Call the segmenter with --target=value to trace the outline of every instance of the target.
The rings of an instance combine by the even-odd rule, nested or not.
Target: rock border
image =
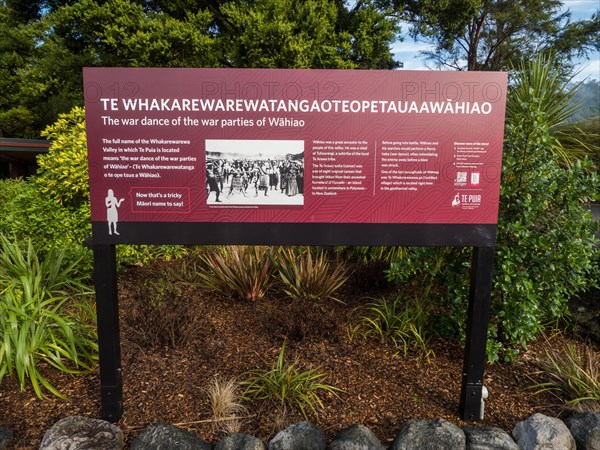
[[[589,412],[575,415],[564,422],[558,419],[537,413],[516,424],[511,435],[501,429],[493,427],[459,427],[443,419],[429,420],[409,420],[399,428],[389,450],[413,449],[426,450],[441,449],[474,450],[493,449],[502,450],[533,449],[574,450],[600,450],[600,412]],[[162,450],[166,449],[191,450],[386,450],[370,429],[358,423],[340,430],[328,444],[323,430],[309,422],[300,422],[290,426],[276,434],[266,445],[256,437],[239,433],[231,434],[212,444],[189,432],[170,424],[156,423],[148,425],[132,443],[130,448],[141,450]],[[123,432],[115,425],[102,420],[78,416],[69,416],[59,421],[46,431],[39,450],[58,450],[76,448],[80,450],[124,450]],[[13,440],[13,432],[8,428],[0,427],[0,450],[9,449]]]

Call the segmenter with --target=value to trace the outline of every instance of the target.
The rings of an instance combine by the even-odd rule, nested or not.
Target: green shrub
[[[25,220],[25,213],[15,205],[15,199],[20,196],[23,195],[28,186],[24,180],[20,179],[0,179],[0,234],[7,236],[19,236],[28,233]]]
[[[48,153],[38,156],[38,173],[28,180],[4,181],[0,184],[0,199],[7,199],[3,204],[0,219],[0,232],[8,236],[14,236],[24,243],[31,238],[36,249],[42,256],[52,247],[63,248],[71,259],[83,255],[77,270],[90,276],[92,264],[92,253],[84,247],[85,241],[91,233],[87,160],[87,149],[85,137],[85,120],[83,108],[75,108],[71,113],[61,115],[58,121],[44,131],[43,135],[52,140]]]
[[[33,180],[42,193],[53,199],[61,205],[71,206],[77,209],[83,204],[89,202],[89,183],[87,157],[87,148],[85,118],[85,112],[83,108],[75,107],[69,113],[59,115],[59,119],[43,131],[42,135],[51,141],[48,153],[40,155],[37,159],[38,167],[37,175]]]
[[[299,410],[306,419],[310,410],[316,416],[319,410],[324,408],[320,393],[329,393],[337,396],[341,390],[335,387],[322,382],[326,375],[314,369],[300,370],[298,359],[290,364],[285,361],[285,342],[280,349],[277,361],[270,370],[257,369],[249,371],[244,374],[246,380],[242,381],[240,385],[245,386],[244,398],[255,400],[266,400],[274,402],[284,412],[288,407],[292,410]]]
[[[21,388],[29,381],[38,397],[43,398],[42,388],[62,398],[61,394],[39,371],[40,365],[46,364],[66,373],[81,373],[91,369],[91,363],[96,359],[97,347],[92,305],[85,299],[91,293],[77,274],[76,268],[78,260],[67,260],[64,252],[52,247],[42,260],[29,241],[26,252],[22,251],[18,243],[1,236],[0,273],[0,382],[6,374],[11,375],[16,372]]]
[[[600,183],[588,160],[579,161],[565,168],[561,166],[563,156],[551,150],[558,138],[551,132],[573,112],[568,109],[564,82],[552,74],[550,61],[541,59],[521,66],[514,79],[515,85],[509,96],[504,154],[498,231],[497,258],[493,300],[494,312],[498,320],[493,330],[499,342],[509,344],[506,355],[511,358],[517,344],[523,347],[540,332],[547,322],[556,320],[567,313],[566,301],[568,297],[583,291],[597,280],[597,251],[594,246],[596,225],[585,202],[598,197]]]
[[[274,265],[272,263],[273,248],[262,246],[220,246],[208,248],[200,257],[204,265],[200,266],[199,277],[203,286],[227,295],[231,294],[245,300],[255,301],[263,298],[273,282]]]
[[[556,143],[559,137],[554,133],[572,111],[567,104],[569,96],[564,93],[565,85],[561,78],[554,75],[552,61],[541,58],[521,66],[515,73],[508,95],[507,115],[490,323],[488,337],[488,357],[492,362],[502,358],[509,361],[550,322],[556,322],[567,313],[567,299],[593,285],[598,279],[597,250],[594,246],[596,225],[588,208],[588,202],[598,198],[600,183],[589,162],[585,160],[566,165]],[[434,267],[440,256],[445,260],[442,269],[435,277],[437,285],[444,287],[438,294],[438,307],[442,312],[439,330],[464,337],[464,325],[467,307],[471,250],[458,249],[413,249],[405,259],[410,262],[392,265],[390,275],[393,280],[404,281],[417,272]]]
[[[334,293],[344,284],[348,277],[346,267],[338,260],[336,266],[332,268],[326,252],[320,248],[313,252],[310,247],[282,247],[273,254],[273,261],[282,283],[282,290],[293,299],[322,300],[332,298]]]
[[[32,241],[38,253],[43,257],[50,248],[62,248],[67,255],[67,259],[80,259],[76,270],[81,274],[91,278],[92,258],[92,252],[84,246],[84,242],[91,232],[91,223],[89,219],[89,204],[85,203],[78,208],[69,208],[62,206],[42,193],[34,184],[24,180],[0,180],[0,199],[4,200],[0,205],[0,233],[6,236],[11,236],[20,241],[22,245],[26,245],[28,240]]]

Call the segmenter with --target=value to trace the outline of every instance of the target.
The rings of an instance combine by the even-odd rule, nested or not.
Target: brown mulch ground
[[[406,356],[390,345],[350,336],[348,326],[365,297],[379,297],[390,293],[391,287],[382,279],[380,267],[358,270],[345,286],[338,297],[345,302],[295,302],[282,298],[270,298],[254,303],[223,297],[190,285],[180,285],[177,294],[183,301],[177,314],[192,323],[184,343],[175,348],[163,346],[148,347],[156,334],[152,329],[162,318],[153,318],[137,307],[145,285],[159,274],[170,273],[169,263],[125,270],[119,276],[122,355],[124,386],[124,414],[118,425],[125,431],[128,443],[147,425],[154,422],[171,422],[213,442],[219,437],[210,430],[211,413],[205,389],[216,376],[239,379],[244,372],[257,368],[269,368],[275,361],[282,344],[286,342],[286,359],[297,358],[304,367],[317,367],[327,375],[326,382],[344,390],[338,399],[331,395],[324,397],[325,409],[314,420],[330,438],[340,429],[359,422],[371,428],[386,447],[393,440],[396,430],[409,418],[444,418],[460,426],[468,425],[459,419],[458,412],[462,364],[462,343],[439,339],[430,342],[436,356],[428,363],[413,355]],[[21,392],[14,377],[6,377],[0,388],[0,425],[13,429],[15,436],[15,448],[37,448],[46,429],[60,419],[70,415],[100,416],[99,374],[97,369],[92,374],[74,377],[47,371],[48,378],[68,397],[67,402],[56,398],[37,399],[30,387]],[[535,343],[515,363],[497,364],[487,367],[484,382],[490,393],[484,420],[477,424],[496,426],[510,432],[517,422],[536,412],[558,414],[557,399],[549,394],[537,394],[529,387],[537,381],[534,362],[547,344]],[[289,413],[283,418],[274,405],[244,402],[250,414],[244,421],[241,431],[255,435],[265,441],[287,424],[301,420],[301,416]]]

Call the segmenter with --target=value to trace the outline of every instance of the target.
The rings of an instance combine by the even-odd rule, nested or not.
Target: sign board
[[[123,410],[115,244],[410,245],[474,246],[460,406],[461,417],[466,420],[481,420],[484,360],[498,207],[507,77],[505,73],[317,70],[86,68],[84,78],[100,364],[102,416],[116,422]]]
[[[279,236],[277,243],[293,244],[299,235],[306,244],[364,244],[366,235],[379,236],[374,244],[398,244],[398,231],[412,243],[458,245],[493,244],[497,219],[507,74],[487,72],[344,71],[340,70],[86,68],[84,72],[93,235],[94,243],[195,243],[201,235],[204,243],[265,243],[266,236]],[[427,238],[413,238],[425,232]]]

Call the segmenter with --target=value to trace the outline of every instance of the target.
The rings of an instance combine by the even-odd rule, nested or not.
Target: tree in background
[[[346,9],[341,2],[329,0],[258,0],[253,2],[235,1],[225,3],[219,8],[224,19],[220,37],[227,64],[233,67],[321,68],[339,68],[390,69],[398,66],[390,52],[390,43],[394,40],[398,30],[396,22],[377,9],[371,1],[360,2],[351,10]]]
[[[34,114],[23,101],[21,86],[25,83],[22,74],[35,48],[35,32],[15,19],[13,11],[0,3],[0,22],[2,26],[0,30],[0,136],[35,137],[40,128],[36,127]]]
[[[56,120],[58,115],[83,104],[81,71],[84,66],[169,67],[252,67],[392,69],[398,66],[389,49],[398,32],[397,20],[370,0],[358,2],[350,9],[342,0],[282,0],[230,1],[190,0],[175,1],[109,0],[56,1],[44,0],[19,2],[15,0],[5,0],[0,3],[0,18],[10,25],[0,31],[0,74],[1,98],[0,128],[5,136],[36,137],[42,129]]]
[[[397,19],[393,15],[393,10],[389,7],[378,5],[376,1],[370,0],[357,1],[353,8],[348,10],[340,6],[340,23],[351,35],[350,59],[354,62],[356,68],[363,69],[394,69],[402,67],[402,62],[395,60],[390,52],[390,46],[395,40],[399,40],[398,35],[401,30]]]
[[[520,61],[530,58],[541,51],[554,50],[564,66],[575,57],[585,56],[593,49],[598,49],[600,44],[600,18],[597,13],[589,20],[571,21],[571,13],[563,10],[563,1],[559,0],[455,0],[382,0],[383,4],[394,7],[398,14],[411,24],[411,34],[415,39],[434,44],[434,50],[423,52],[435,66],[463,70],[507,70]]]
[[[318,0],[258,0],[254,2],[229,2],[221,6],[221,11],[224,16],[226,25],[220,36],[223,42],[224,55],[228,65],[235,67],[297,68],[353,68],[354,64],[349,60],[350,42],[350,35],[336,29],[337,7],[334,2]]]
[[[82,68],[86,66],[111,66],[214,67],[218,65],[214,39],[208,31],[211,21],[210,13],[202,11],[187,14],[183,21],[162,13],[144,10],[142,6],[127,0],[109,0],[105,1],[83,0],[72,4],[58,4],[45,14],[29,12],[29,17],[41,17],[33,22],[19,24],[12,28],[12,35],[25,35],[23,45],[29,43],[30,48],[14,66],[10,81],[12,89],[2,92],[15,92],[12,102],[15,112],[22,111],[21,115],[28,114],[28,123],[39,133],[44,127],[57,119],[59,113],[68,112],[74,105],[83,105],[82,82]],[[28,134],[27,129],[19,130],[12,128],[8,117],[0,116],[0,127],[7,135],[24,136]],[[0,61],[8,60],[12,52],[1,48]],[[11,10],[3,6],[0,12],[10,16]]]

